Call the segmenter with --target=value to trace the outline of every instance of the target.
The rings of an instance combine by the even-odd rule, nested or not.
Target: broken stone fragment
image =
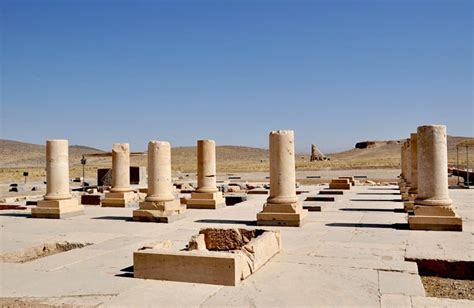
[[[188,250],[192,250],[205,251],[207,250],[205,240],[205,235],[203,234],[199,234],[191,237],[191,238],[188,245]]]
[[[200,230],[200,234],[203,234],[207,250],[225,251],[241,249],[243,245],[248,243],[257,236],[257,230],[235,229],[224,229],[208,228]]]
[[[142,247],[137,250],[141,250],[152,249],[159,250],[170,250],[172,249],[174,245],[173,245],[172,241],[168,240],[164,241],[162,241],[149,244]]]

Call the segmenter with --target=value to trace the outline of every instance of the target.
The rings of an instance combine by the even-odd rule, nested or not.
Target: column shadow
[[[405,230],[409,230],[408,223],[400,223],[388,224],[366,223],[329,223],[325,225],[331,227],[342,227],[363,228],[379,228],[388,229]]]
[[[228,224],[235,224],[251,226],[257,226],[257,225],[256,221],[248,220],[236,220],[216,219],[198,219],[200,220],[195,220],[195,222],[200,223]]]

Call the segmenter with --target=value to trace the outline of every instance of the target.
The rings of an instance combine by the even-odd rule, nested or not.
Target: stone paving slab
[[[263,267],[236,287],[227,287],[137,279],[133,279],[132,252],[143,245],[170,239],[178,247],[184,247],[191,236],[205,227],[255,228],[256,213],[261,210],[267,196],[259,196],[233,206],[216,210],[188,210],[185,219],[169,224],[131,222],[133,208],[116,209],[85,206],[85,215],[62,220],[28,219],[23,211],[1,211],[0,216],[2,249],[15,250],[54,240],[91,241],[93,245],[21,264],[0,264],[0,297],[38,297],[50,304],[122,306],[216,306],[233,305],[266,307],[271,306],[381,306],[405,306],[410,301],[412,307],[435,306],[466,306],[467,301],[425,298],[415,263],[405,261],[404,257],[421,255],[427,258],[440,258],[473,260],[472,250],[473,237],[471,232],[431,232],[397,229],[393,224],[404,224],[406,214],[393,211],[402,207],[402,203],[394,201],[394,187],[369,187],[355,186],[329,207],[323,207],[322,212],[309,213],[307,223],[301,228],[268,227],[281,230],[283,250]],[[470,214],[471,204],[465,200],[474,199],[474,191],[459,190],[450,195],[461,213]],[[304,187],[312,193],[324,186]],[[371,199],[376,201],[353,201],[353,199]],[[469,227],[470,215],[465,221]]]

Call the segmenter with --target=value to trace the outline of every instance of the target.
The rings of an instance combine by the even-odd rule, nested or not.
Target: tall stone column
[[[270,148],[270,194],[261,212],[257,214],[257,225],[284,226],[302,226],[304,219],[307,215],[307,211],[302,209],[302,205],[299,201],[296,192],[295,158],[294,145],[294,132],[290,130],[271,131],[269,138]]]
[[[462,231],[462,219],[456,216],[452,208],[452,201],[449,196],[448,183],[448,176],[447,139],[446,126],[442,125],[425,125],[418,127],[417,133],[417,151],[418,183],[418,193],[414,203],[414,216],[409,216],[409,223],[410,229],[433,230],[441,230]]]
[[[163,222],[167,223],[184,218],[184,213],[186,209],[186,205],[181,205],[179,200],[176,196],[173,191],[171,168],[171,148],[169,143],[164,141],[150,141],[148,145],[148,192],[144,202],[140,202],[139,209],[133,211],[133,220],[139,221]]]
[[[130,149],[128,143],[115,143],[112,148],[112,186],[109,193],[105,193],[105,198],[102,202],[102,207],[125,207],[132,203],[137,199],[130,185]]]
[[[46,179],[47,181],[46,194],[43,201],[39,201],[37,207],[32,209],[32,217],[37,218],[63,218],[83,214],[84,209],[82,205],[79,205],[77,199],[73,199],[70,193],[69,178],[68,140],[47,140],[46,145]]]
[[[196,191],[202,193],[212,193],[218,191],[216,184],[216,148],[214,140],[198,140],[197,145],[197,164],[198,169],[197,178],[197,182],[198,186]]]
[[[225,206],[224,199],[222,193],[218,191],[216,184],[216,148],[214,140],[197,140],[197,180],[198,186],[195,192],[191,194],[191,198],[187,202],[187,208],[204,209],[216,209]]]

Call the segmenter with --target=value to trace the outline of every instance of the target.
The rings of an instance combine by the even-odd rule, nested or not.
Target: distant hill
[[[398,168],[400,160],[400,150],[403,140],[390,140],[386,141],[365,141],[356,143],[358,148],[328,155],[332,160],[323,162],[309,162],[309,156],[297,154],[296,165],[299,170],[330,168],[338,169],[343,168]],[[217,147],[217,168],[219,172],[236,171],[259,171],[268,170],[268,161],[269,155],[268,150],[259,148],[225,145]],[[15,168],[32,167],[45,168],[45,146],[15,141],[0,139],[0,168]],[[191,147],[177,147],[172,149],[172,157],[173,171],[196,172],[196,147]],[[82,154],[99,153],[104,151],[81,145],[71,145],[69,154],[71,168],[76,169],[80,166],[80,161]],[[468,139],[474,140],[474,138],[448,136],[448,149],[449,159],[452,164],[456,161],[456,145],[462,141]],[[110,158],[88,158],[87,168],[110,167],[111,163]],[[131,165],[146,166],[147,162],[146,156],[133,156],[131,160]],[[464,160],[465,152],[461,150],[461,160]],[[474,158],[474,148],[471,157]]]
[[[8,140],[0,139],[0,168],[29,167],[45,167],[45,145],[40,145]],[[85,146],[77,145],[69,146],[69,155],[70,163],[73,164],[77,162],[79,165],[82,154],[97,153],[103,152],[100,150]]]

